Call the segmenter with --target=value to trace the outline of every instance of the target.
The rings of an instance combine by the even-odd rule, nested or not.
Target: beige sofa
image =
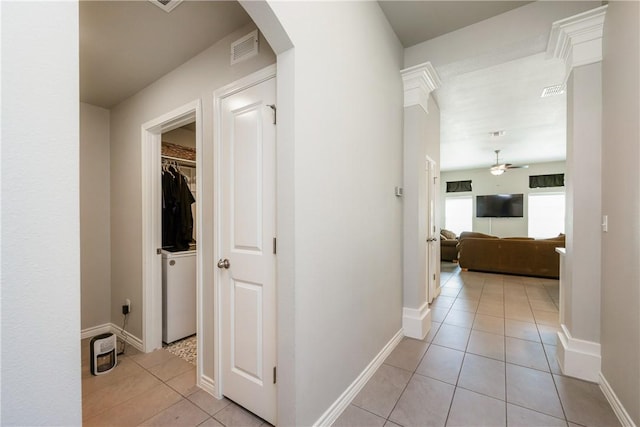
[[[451,261],[456,262],[458,258],[458,251],[457,246],[459,242],[455,234],[455,233],[445,229],[441,229],[440,234],[441,257],[441,261]]]
[[[499,238],[495,236],[472,232],[464,232],[460,234],[458,246],[460,268],[471,270],[541,277],[559,278],[559,255],[554,248],[565,246],[565,235],[550,239],[536,239],[523,237],[509,238]]]

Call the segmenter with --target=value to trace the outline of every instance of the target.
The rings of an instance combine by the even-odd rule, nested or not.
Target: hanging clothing
[[[196,200],[190,190],[185,176],[183,176],[175,166],[170,166],[163,170],[162,179],[162,192],[163,198],[162,221],[162,246],[171,251],[181,251],[188,250],[189,245],[192,241],[193,227],[193,218],[191,206]]]

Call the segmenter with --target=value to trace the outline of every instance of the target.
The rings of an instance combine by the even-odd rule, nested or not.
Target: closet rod
[[[162,159],[171,160],[179,162],[183,162],[189,165],[196,165],[196,161],[185,159],[170,156],[162,155],[161,156]]]

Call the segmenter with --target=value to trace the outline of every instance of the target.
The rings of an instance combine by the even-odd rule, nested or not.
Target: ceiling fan
[[[490,173],[497,176],[502,174],[509,169],[528,168],[528,165],[515,165],[508,163],[499,163],[499,154],[500,150],[495,150],[496,156],[496,163],[490,167]]]

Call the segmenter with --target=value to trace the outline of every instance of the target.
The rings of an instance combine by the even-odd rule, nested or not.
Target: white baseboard
[[[111,327],[112,323],[104,323],[106,324],[99,325],[81,330],[81,338],[82,340],[96,336],[105,333],[112,332]]]
[[[116,334],[119,338],[126,341],[127,345],[131,345],[139,351],[145,353],[143,343],[141,339],[133,335],[125,330],[123,335],[121,332],[121,327],[118,326],[112,323],[112,333]]]
[[[312,424],[315,426],[331,426],[348,406],[351,402],[362,389],[388,356],[403,338],[403,331],[399,330],[394,336],[384,347],[354,381],[326,411]]]
[[[599,343],[573,338],[570,332],[563,323],[560,330],[557,334],[558,341],[557,352],[557,358],[563,374],[584,380],[594,382],[599,382],[601,367],[601,347]]]
[[[411,338],[422,340],[428,333],[431,327],[431,312],[426,301],[419,309],[403,308],[403,315],[402,322],[404,335]]]
[[[121,327],[118,326],[112,323],[106,323],[104,324],[84,329],[81,332],[81,339],[84,339],[93,337],[103,333],[113,333],[121,339],[125,339],[125,333],[127,338],[126,341],[128,345],[131,345],[139,351],[144,352],[142,342],[139,338],[133,335],[125,330],[123,335],[121,332]]]
[[[602,373],[599,373],[599,382],[600,388],[605,396],[607,400],[610,404],[614,412],[618,418],[623,427],[636,427],[636,425],[633,421],[631,417],[625,409],[612,388]]]
[[[197,379],[197,383],[198,387],[199,387],[213,396],[217,398],[217,390],[215,386],[215,381],[209,377],[205,375],[203,375],[198,378]]]

